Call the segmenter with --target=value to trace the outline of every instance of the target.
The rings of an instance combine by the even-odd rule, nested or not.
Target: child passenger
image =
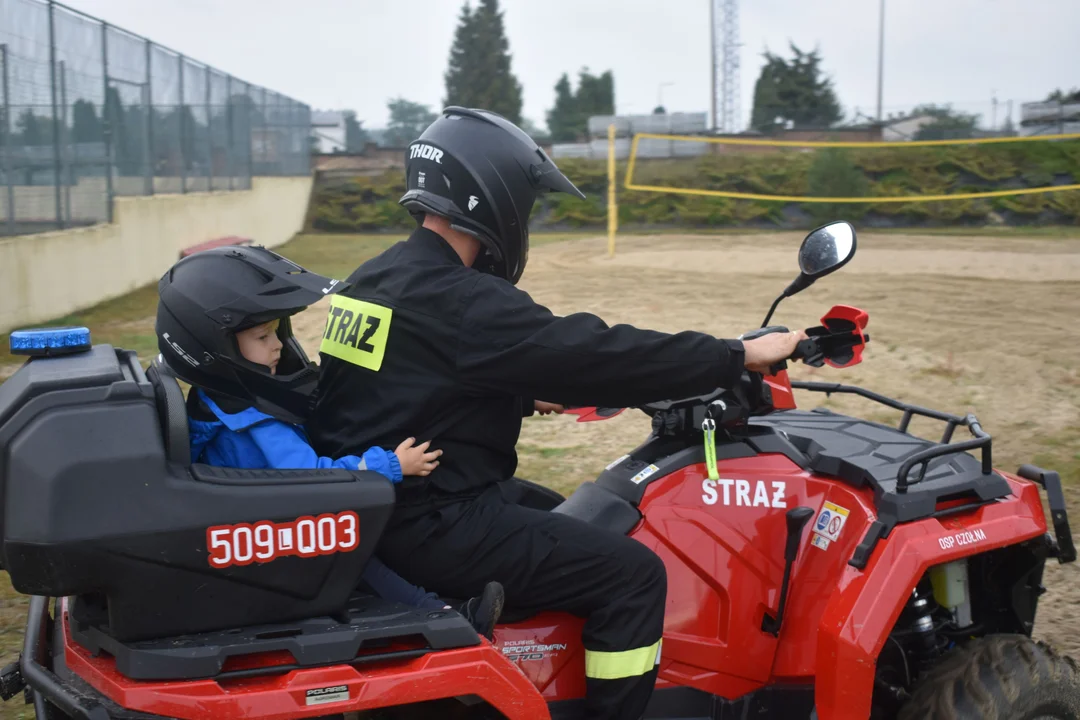
[[[217,466],[256,469],[340,468],[378,472],[397,484],[405,476],[428,476],[437,466],[441,452],[411,438],[402,441],[393,452],[375,446],[361,456],[321,457],[310,445],[302,424],[311,408],[318,373],[291,332],[290,317],[326,295],[342,289],[345,285],[315,274],[262,247],[208,249],[180,261],[161,278],[156,329],[163,360],[182,379],[192,385],[187,404],[192,461]],[[449,609],[437,596],[409,583],[372,555],[361,578],[380,597],[422,608]],[[481,634],[490,639],[503,605],[503,589],[494,581],[480,594],[456,608]]]

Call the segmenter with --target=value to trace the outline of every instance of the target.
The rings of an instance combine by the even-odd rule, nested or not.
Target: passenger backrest
[[[147,370],[146,375],[154,390],[159,417],[167,458],[172,462],[185,466],[191,465],[189,430],[185,399],[182,391],[175,376],[159,355]]]
[[[151,369],[158,379],[152,384],[135,353],[100,344],[83,353],[31,359],[0,387],[0,558],[19,593],[52,597],[77,596],[70,615],[124,642],[187,635],[343,613],[393,511],[395,490],[388,479],[376,473],[333,469],[239,470],[186,464],[187,434],[180,388],[161,366]]]

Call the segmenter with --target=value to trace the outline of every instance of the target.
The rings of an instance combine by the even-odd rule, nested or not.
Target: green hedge
[[[797,196],[863,197],[950,194],[1080,183],[1080,141],[1063,141],[899,148],[801,149],[754,153],[731,152],[691,159],[639,160],[634,179],[637,184]],[[843,216],[867,226],[921,226],[999,223],[1011,224],[1080,224],[1080,191],[1070,191],[985,199],[924,202],[836,204],[751,201],[670,193],[627,191],[621,187],[626,165],[619,164],[619,220],[622,227],[803,226],[808,222]],[[402,170],[392,170],[375,177],[359,177],[342,184],[317,188],[311,222],[313,230],[348,232],[409,229],[414,223],[397,202],[405,190]],[[564,160],[559,165],[588,196],[584,201],[560,194],[543,196],[533,210],[532,229],[602,228],[606,223],[607,172],[605,161]]]

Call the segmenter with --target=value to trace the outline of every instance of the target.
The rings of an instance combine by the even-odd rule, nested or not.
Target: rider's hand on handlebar
[[[408,438],[396,448],[395,453],[400,463],[403,476],[427,476],[439,465],[437,458],[441,456],[443,451],[439,450],[428,451],[430,440],[420,445],[415,445],[415,438]]]
[[[749,340],[743,341],[745,354],[744,363],[747,370],[767,374],[771,367],[784,360],[788,359],[794,352],[798,343],[807,338],[806,332],[800,330],[787,333],[773,333]]]

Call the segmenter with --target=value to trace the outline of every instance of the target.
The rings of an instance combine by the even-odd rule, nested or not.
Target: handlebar
[[[863,311],[845,306],[835,306],[822,320],[822,325],[806,329],[808,338],[799,342],[788,360],[800,360],[809,366],[818,367],[827,364],[839,368],[851,366],[861,361],[862,350],[870,336],[862,331],[868,317]],[[639,408],[649,414],[665,410],[696,405],[707,405],[724,391],[719,390],[697,397],[650,403]],[[578,422],[589,422],[608,419],[620,413],[622,408],[568,407],[567,412],[579,415]],[[751,372],[750,387],[738,391],[743,400],[739,404],[747,403],[748,412],[757,405],[757,396],[763,394],[761,377]],[[777,325],[756,329],[741,335],[738,339],[746,341],[756,339],[769,334],[790,332],[787,327]],[[786,359],[770,368],[770,374],[776,375],[787,368]]]

